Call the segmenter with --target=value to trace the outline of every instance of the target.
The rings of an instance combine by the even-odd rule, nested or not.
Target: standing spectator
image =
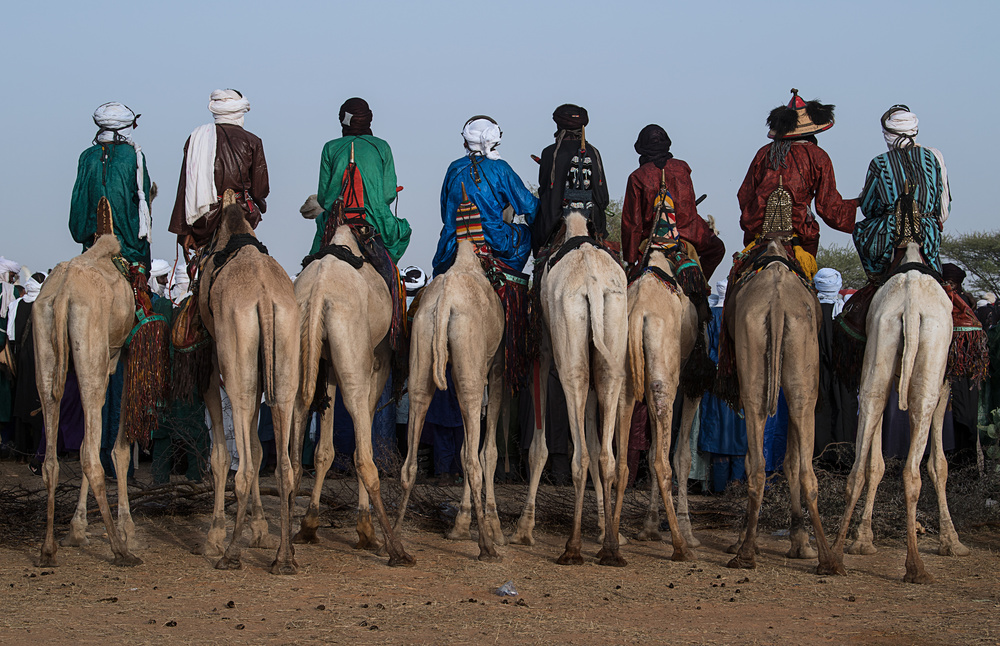
[[[823,268],[818,270],[814,278],[822,313],[819,335],[820,376],[818,397],[815,415],[815,456],[820,456],[831,443],[851,444],[856,434],[858,414],[857,394],[840,382],[833,370],[834,361],[833,332],[834,320],[844,307],[844,301],[840,293],[842,286],[842,275],[833,268]],[[842,464],[838,459],[836,452],[823,458],[828,463],[838,468],[849,467],[853,461],[847,454]]]

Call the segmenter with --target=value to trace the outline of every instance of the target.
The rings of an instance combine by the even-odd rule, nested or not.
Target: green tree
[[[605,211],[608,239],[620,245],[621,243],[621,229],[622,199],[611,199]]]
[[[1000,231],[984,231],[952,234],[943,236],[941,247],[941,259],[946,259],[962,266],[970,275],[965,282],[965,289],[971,292],[991,291],[1000,295]]]
[[[859,256],[853,246],[833,244],[829,246],[820,247],[817,256],[817,264],[819,268],[833,268],[841,273],[844,288],[859,289],[867,283],[867,277],[861,264]]]

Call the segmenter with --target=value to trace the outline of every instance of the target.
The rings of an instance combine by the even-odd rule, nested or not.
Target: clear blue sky
[[[1000,168],[995,150],[1000,130],[997,119],[1000,3],[994,2],[565,2],[364,2],[36,2],[7,5],[0,30],[3,94],[0,119],[7,133],[0,161],[1,254],[42,270],[80,252],[67,231],[68,210],[78,157],[96,134],[90,115],[104,101],[119,100],[143,115],[136,133],[161,194],[154,204],[154,257],[175,258],[174,236],[166,231],[187,134],[210,119],[207,96],[216,88],[237,87],[252,102],[245,126],[264,139],[272,190],[258,236],[292,274],[310,245],[316,227],[297,213],[306,195],[316,192],[320,151],[325,142],[340,135],[336,110],[350,96],[366,97],[374,112],[373,131],[392,145],[402,192],[399,212],[415,230],[403,263],[429,268],[441,225],[438,193],[447,164],[462,154],[460,129],[469,115],[494,115],[505,132],[501,152],[526,182],[537,183],[537,165],[528,157],[553,141],[552,109],[563,102],[579,103],[590,111],[589,139],[602,150],[612,197],[620,197],[638,158],[631,147],[639,130],[648,123],[661,123],[672,137],[674,155],[691,164],[696,192],[709,194],[700,211],[715,215],[729,254],[742,248],[736,192],[756,150],[766,142],[765,116],[797,87],[804,97],[837,104],[835,127],[818,138],[833,160],[841,193],[848,198],[860,192],[870,157],[885,150],[879,127],[879,115],[893,103],[907,103],[921,120],[919,142],[941,149],[948,165],[954,202],[946,232],[997,228]],[[849,243],[849,237],[823,227],[822,243]]]

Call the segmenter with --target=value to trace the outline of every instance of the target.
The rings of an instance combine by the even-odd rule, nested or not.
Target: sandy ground
[[[419,521],[408,522],[403,544],[418,561],[413,568],[388,568],[384,557],[352,548],[355,537],[350,511],[324,516],[317,545],[296,546],[300,574],[281,578],[268,573],[272,550],[245,550],[242,571],[217,571],[211,559],[193,553],[207,531],[208,515],[137,515],[141,567],[115,568],[99,515],[90,515],[91,544],[83,548],[60,548],[57,568],[35,568],[43,526],[28,540],[5,539],[0,545],[0,643],[163,643],[378,643],[401,644],[488,643],[917,644],[1000,644],[1000,537],[989,527],[961,536],[973,553],[965,558],[939,557],[935,536],[921,537],[921,554],[936,583],[920,586],[902,583],[904,547],[900,541],[881,541],[876,556],[846,556],[847,577],[819,577],[812,573],[816,562],[786,560],[787,537],[764,535],[757,570],[730,570],[725,549],[735,535],[725,528],[694,527],[703,544],[694,563],[672,563],[669,543],[632,542],[622,548],[629,565],[622,569],[597,566],[596,527],[585,527],[584,566],[560,566],[555,563],[566,537],[561,533],[537,531],[535,547],[504,546],[500,563],[479,563],[476,543],[449,541]],[[3,483],[41,484],[22,466],[2,463]],[[495,590],[509,580],[520,594],[501,598]],[[500,488],[519,503],[524,488],[513,485]],[[634,535],[636,527],[623,527],[625,535]]]

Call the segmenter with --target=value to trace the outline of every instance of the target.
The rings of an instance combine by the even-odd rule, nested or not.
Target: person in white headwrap
[[[826,267],[818,270],[814,277],[814,284],[817,290],[818,298],[821,304],[828,304],[832,305],[832,317],[835,318],[842,311],[844,304],[844,300],[840,293],[843,283],[841,273],[835,269]]]
[[[897,207],[906,212],[910,200],[919,215],[921,250],[928,263],[938,272],[942,270],[939,254],[942,230],[949,213],[951,199],[946,168],[940,151],[916,143],[919,121],[906,105],[894,105],[882,115],[881,122],[884,138],[889,150],[875,157],[870,163],[859,205],[866,218],[855,225],[853,236],[863,267],[869,276],[880,276],[889,270],[895,248],[896,214]]]
[[[169,294],[171,299],[175,305],[180,305],[183,300],[192,294],[189,290],[190,279],[187,272],[187,266],[182,262],[177,265],[169,282]]]
[[[151,264],[150,271],[150,276],[148,280],[148,284],[151,292],[158,296],[165,296],[168,281],[171,271],[171,267],[168,261],[161,259],[154,259]]]
[[[98,107],[93,114],[93,120],[98,129],[93,145],[81,154],[71,202],[69,227],[74,240],[82,244],[85,251],[93,244],[97,230],[97,206],[101,196],[108,199],[111,209],[114,233],[122,245],[122,255],[130,262],[149,267],[152,224],[150,209],[151,183],[142,150],[132,137],[139,116],[122,103],[110,102]]]
[[[18,284],[21,265],[13,260],[8,260],[0,255],[0,318],[6,317],[9,306],[16,299],[20,297],[23,292],[23,288]]]
[[[13,301],[7,311],[7,315],[6,332],[8,341],[17,341],[17,335],[16,331],[18,327],[23,327],[24,323],[24,313],[19,324],[18,311],[22,303],[33,303],[40,292],[41,285],[45,278],[44,274],[39,273],[34,275],[28,275],[24,282],[24,291],[22,296]]]
[[[518,272],[522,270],[531,251],[531,233],[529,227],[534,220],[539,201],[527,188],[508,163],[500,158],[497,150],[502,132],[494,119],[478,114],[464,124],[462,132],[466,155],[451,163],[446,173],[441,194],[441,214],[443,225],[433,263],[433,275],[437,276],[447,270],[453,263],[457,250],[456,212],[463,199],[463,185],[469,200],[478,208],[482,229],[482,236],[494,256]],[[509,206],[518,215],[525,215],[525,224],[504,221],[504,209]]]
[[[266,209],[266,198],[269,193],[269,178],[261,139],[243,128],[244,116],[250,109],[249,101],[238,90],[226,89],[212,92],[208,107],[214,118],[214,123],[201,126],[194,130],[186,142],[176,197],[169,227],[170,232],[177,234],[179,242],[187,252],[197,251],[210,242],[218,226],[221,209],[221,196],[227,188],[235,191],[248,223],[255,229]]]

